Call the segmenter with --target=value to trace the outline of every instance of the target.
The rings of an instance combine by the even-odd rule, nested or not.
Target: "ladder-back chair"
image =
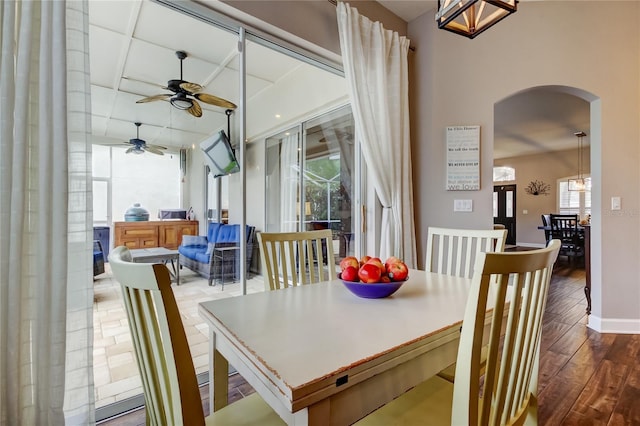
[[[193,362],[178,307],[172,291],[169,271],[164,264],[133,263],[128,248],[121,246],[114,249],[108,257],[114,278],[121,284],[123,298],[144,392],[147,425],[218,425],[285,424],[257,393],[253,394],[227,406],[205,418]]]
[[[582,228],[579,228],[579,219],[577,214],[550,214],[551,238],[560,240],[562,244],[560,251],[560,255],[565,256],[570,260],[574,258],[579,258],[584,259],[585,254],[584,245],[584,232]]]
[[[507,233],[507,229],[499,229],[477,230],[429,227],[428,232],[425,271],[448,275],[471,278],[473,274],[473,265],[480,252],[503,252],[505,247]],[[441,377],[451,382],[455,380],[456,363],[437,373]],[[486,357],[486,352],[483,352],[483,361]]]
[[[552,240],[547,248],[529,251],[502,253],[479,253],[463,321],[457,360],[458,370],[454,384],[437,376],[419,385],[375,411],[357,424],[362,425],[471,425],[475,426],[537,424],[537,391],[540,341],[542,328],[542,322],[552,270],[560,249],[560,241]],[[483,341],[489,341],[485,375],[480,374]],[[487,312],[493,302],[494,309]]]
[[[332,230],[327,229],[314,231],[281,233],[269,233],[261,232],[257,234],[258,238],[262,263],[262,272],[265,282],[265,290],[274,290],[304,284],[315,283],[336,278],[336,273]]]
[[[471,278],[473,273],[473,266],[477,255],[481,252],[500,252],[504,251],[507,233],[507,229],[476,230],[429,227],[428,232],[425,266],[426,271],[447,275]]]

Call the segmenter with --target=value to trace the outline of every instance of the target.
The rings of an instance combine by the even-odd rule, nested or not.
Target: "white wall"
[[[519,11],[472,41],[437,28],[431,14],[426,14],[409,24],[409,37],[417,49],[413,58],[412,99],[412,144],[414,159],[414,181],[418,238],[422,254],[428,225],[472,227],[491,227],[493,119],[494,104],[510,95],[533,87],[555,85],[580,89],[582,97],[591,102],[591,127],[593,196],[592,238],[592,280],[593,312],[589,319],[589,326],[601,331],[640,332],[640,253],[639,140],[640,93],[639,40],[639,2],[596,2],[543,2],[520,2]],[[446,125],[477,124],[482,126],[481,138],[482,190],[475,192],[456,193],[444,191],[444,138]],[[474,199],[474,213],[463,214],[452,213],[453,199],[461,197]],[[622,197],[622,211],[610,211],[611,196]]]

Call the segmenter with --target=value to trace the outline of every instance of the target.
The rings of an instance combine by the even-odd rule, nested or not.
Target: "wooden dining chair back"
[[[552,271],[560,249],[560,241],[552,240],[546,248],[532,251],[505,253],[482,253],[477,260],[476,268],[480,272],[474,277],[463,322],[458,353],[456,378],[453,397],[452,424],[486,425],[497,424],[523,424],[527,416],[536,416],[537,398],[539,348],[542,329],[542,323]],[[488,332],[488,351],[484,377],[478,374],[478,367],[481,363],[482,342],[487,340]],[[486,311],[490,305],[494,306],[491,314]],[[506,310],[506,315],[492,315]],[[482,401],[477,397],[483,394]]]
[[[334,279],[336,275],[332,231],[328,229],[311,231],[283,233],[258,233],[258,237],[262,266],[262,270],[266,290],[273,290]]]
[[[560,255],[567,256],[570,260],[574,258],[583,258],[585,254],[584,249],[584,234],[578,229],[579,223],[579,219],[577,214],[550,214],[551,238],[560,240],[562,244],[560,251]]]
[[[194,366],[180,314],[171,286],[170,272],[164,264],[133,263],[128,248],[119,245],[109,254],[109,261],[114,278],[121,284],[122,294],[144,393],[147,425],[180,425],[229,424],[230,419],[235,419],[232,424],[251,424],[257,419],[266,424],[284,424],[281,420],[257,394],[244,398],[241,404],[234,403],[212,416],[205,418]]]
[[[471,278],[473,273],[473,266],[478,254],[482,252],[503,252],[505,247],[507,233],[507,229],[476,230],[429,227],[428,232],[425,266],[425,271],[448,275]]]
[[[473,278],[463,320],[457,358],[456,380],[453,384],[437,376],[415,387],[365,418],[358,424],[365,425],[399,424],[470,425],[477,426],[537,424],[537,392],[539,357],[542,322],[552,272],[560,247],[560,241],[552,240],[546,248],[528,251],[500,253],[478,253],[475,267],[477,271]],[[484,376],[480,371],[482,365],[481,354],[486,343],[488,352]]]
[[[541,214],[542,225],[544,229],[545,239],[547,243],[552,239],[551,233],[551,229],[550,214]]]

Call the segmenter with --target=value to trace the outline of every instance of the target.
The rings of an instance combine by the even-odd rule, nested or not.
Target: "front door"
[[[493,204],[493,208],[494,224],[500,224],[504,225],[508,232],[507,235],[506,244],[511,245],[515,245],[516,243],[516,185],[494,185]]]

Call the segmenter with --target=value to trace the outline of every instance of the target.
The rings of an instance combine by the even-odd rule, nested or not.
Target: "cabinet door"
[[[160,225],[159,240],[160,246],[170,249],[177,249],[180,240],[179,235],[179,226],[173,225]]]
[[[167,222],[169,223],[164,223],[159,226],[159,243],[161,247],[176,250],[181,243],[183,235],[197,235],[197,222]]]
[[[149,222],[120,222],[115,224],[115,246],[123,245],[130,249],[134,249],[150,247],[158,247],[158,228],[156,224]]]

